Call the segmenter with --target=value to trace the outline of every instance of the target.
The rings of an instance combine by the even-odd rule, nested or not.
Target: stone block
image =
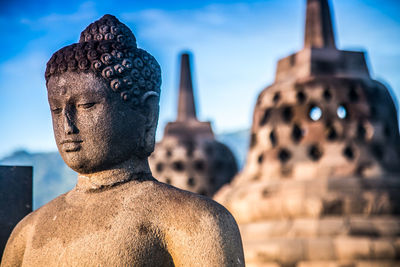
[[[271,262],[267,263],[259,262],[250,263],[246,262],[246,266],[249,267],[281,267],[281,265],[277,263]]]
[[[373,258],[376,259],[383,259],[387,260],[396,258],[396,252],[395,247],[392,240],[386,239],[388,240],[384,240],[380,239],[381,240],[373,240],[372,243],[372,250]]]
[[[308,197],[305,202],[305,211],[307,215],[313,217],[313,218],[317,218],[321,216],[323,212],[323,203],[321,199],[317,197]]]
[[[334,242],[336,255],[339,260],[354,260],[369,259],[371,255],[371,240],[367,238],[345,237],[339,237],[334,240]]]
[[[12,166],[0,166],[0,240],[0,257],[3,253],[3,251],[9,236],[12,230],[19,221],[29,213],[32,211],[32,167]]]
[[[287,220],[277,221],[262,221],[260,222],[243,224],[239,225],[240,230],[242,238],[243,239],[255,241],[256,240],[265,240],[271,237],[285,236],[290,228],[292,223]]]
[[[355,267],[400,267],[400,262],[398,261],[387,261],[384,260],[380,261],[357,261],[354,266]]]
[[[379,234],[373,224],[371,218],[367,217],[359,217],[353,216],[349,218],[349,234],[355,236],[378,236]]]
[[[282,197],[283,204],[282,207],[284,211],[285,216],[290,217],[296,217],[300,216],[303,210],[304,205],[305,201],[304,198],[304,194],[303,192],[295,191],[288,191],[290,192],[285,192],[285,193]]]
[[[332,261],[303,261],[305,262],[300,262],[295,266],[298,267],[345,267],[339,263],[340,262]],[[350,265],[344,265],[347,267]],[[352,267],[351,265],[350,267]]]
[[[372,219],[372,223],[377,233],[381,236],[389,236],[391,237],[400,235],[400,218],[393,217],[389,216],[380,216],[380,217]]]
[[[305,241],[306,245],[306,259],[312,261],[324,261],[335,260],[336,254],[335,256],[335,251],[333,242],[331,238],[313,238]]]
[[[396,258],[400,258],[400,238],[398,238],[393,241],[394,249],[395,247]]]
[[[290,266],[295,264],[296,262],[304,260],[305,250],[304,243],[303,239],[272,238],[267,240],[261,241],[246,241],[245,239],[243,243],[246,262],[250,262],[252,263],[259,262],[264,263],[273,262],[277,262],[285,266]]]
[[[276,262],[279,260],[280,252],[280,242],[278,242],[274,239],[270,239],[267,241],[249,241],[243,240],[244,253],[246,262]]]
[[[280,253],[279,257],[283,265],[287,265],[294,264],[299,261],[303,260],[305,255],[305,250],[304,241],[300,239],[285,239],[281,244],[280,249]]]
[[[322,218],[319,222],[318,228],[317,231],[318,236],[334,236],[346,233],[347,229],[346,230],[345,219],[342,217],[330,217],[326,218]]]
[[[313,218],[309,219],[297,219],[293,221],[293,224],[288,234],[289,236],[298,237],[313,237],[317,235],[318,228],[319,222],[317,219],[311,219]]]

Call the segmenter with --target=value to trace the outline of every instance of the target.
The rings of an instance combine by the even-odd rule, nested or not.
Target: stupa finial
[[[192,80],[191,74],[190,63],[190,55],[187,53],[182,53],[181,56],[181,69],[180,74],[179,95],[178,112],[177,121],[184,121],[193,119],[197,120],[196,115],[196,111],[194,99]]]
[[[336,48],[335,41],[333,26],[329,5],[327,0],[307,0],[306,21],[304,44],[304,48],[324,48],[328,47],[332,48]]]

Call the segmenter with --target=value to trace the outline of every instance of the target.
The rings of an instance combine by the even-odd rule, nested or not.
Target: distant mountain
[[[235,156],[239,167],[240,171],[244,165],[246,158],[249,145],[250,130],[241,130],[235,132],[219,134],[216,135],[216,139],[222,143],[226,145],[231,149]]]
[[[64,193],[73,188],[76,184],[77,174],[66,165],[58,152],[42,153],[30,153],[23,150],[19,150],[0,160],[0,165],[33,166],[33,208],[36,209],[63,193]],[[231,133],[217,134],[216,139],[231,148],[237,160],[240,170],[244,163],[248,148],[249,132],[248,130],[244,130]]]

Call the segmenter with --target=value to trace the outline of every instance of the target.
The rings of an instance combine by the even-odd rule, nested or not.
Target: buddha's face
[[[47,85],[48,91],[48,99],[51,110],[55,138],[59,152],[68,166],[79,173],[86,174],[109,169],[118,164],[123,162],[140,153],[145,139],[145,117],[138,111],[131,108],[128,104],[123,102],[119,94],[115,93],[110,89],[105,81],[91,73],[82,73],[66,72],[58,76],[50,77]]]

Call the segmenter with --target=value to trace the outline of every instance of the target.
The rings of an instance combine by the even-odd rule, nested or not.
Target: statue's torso
[[[15,266],[170,266],[243,266],[244,260],[239,231],[233,218],[223,207],[210,199],[152,180],[140,182],[131,181],[100,191],[89,193],[75,189],[59,197],[27,216],[17,225],[8,241],[2,261],[2,267]]]
[[[172,259],[165,246],[165,229],[158,219],[159,212],[149,196],[145,194],[146,189],[151,196],[151,190],[155,186],[138,186],[135,191],[128,185],[122,185],[102,192],[90,193],[84,193],[74,190],[58,198],[37,211],[31,218],[31,222],[27,227],[29,228],[27,236],[25,252],[23,258],[23,266],[155,266],[173,266]]]

